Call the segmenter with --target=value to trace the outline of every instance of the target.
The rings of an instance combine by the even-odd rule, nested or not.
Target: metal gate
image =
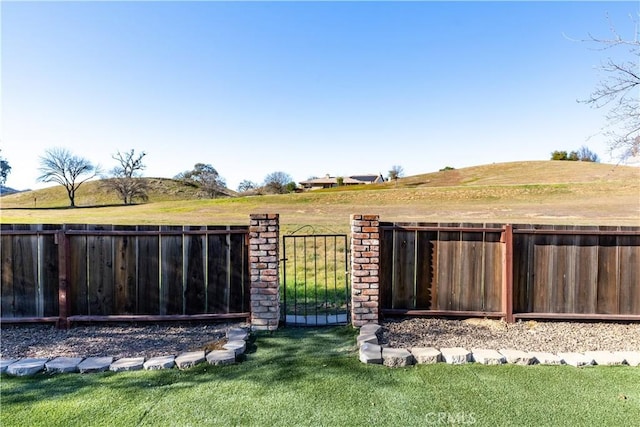
[[[309,234],[307,235],[283,235],[282,281],[283,289],[281,296],[281,320],[284,324],[310,326],[350,324],[350,314],[349,257],[348,239],[346,234]]]

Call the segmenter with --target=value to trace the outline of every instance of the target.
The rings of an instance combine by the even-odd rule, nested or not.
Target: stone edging
[[[40,358],[4,359],[0,360],[0,373],[16,376],[24,376],[33,375],[42,371],[49,373],[88,373],[108,371],[116,372],[136,370],[155,370],[176,368],[181,369],[186,369],[206,361],[212,365],[224,365],[236,363],[246,350],[246,343],[250,335],[244,328],[231,328],[226,333],[227,343],[223,345],[223,350],[185,352],[178,355],[170,355],[151,358],[146,361],[144,357],[130,358],[123,358],[116,360],[112,357],[90,357],[84,358],[58,357],[50,359],[46,358]]]
[[[640,366],[640,351],[588,351],[583,353],[573,352],[560,352],[555,354],[550,352],[528,352],[512,349],[493,350],[489,349],[475,349],[469,350],[459,347],[438,349],[431,347],[419,347],[408,349],[399,349],[380,346],[377,334],[383,328],[374,322],[362,326],[357,340],[360,361],[366,364],[381,364],[391,367],[401,367],[416,364],[429,364],[443,362],[450,364],[463,364],[474,362],[489,365],[511,364],[524,365],[540,364],[545,365],[559,365],[564,364],[578,367],[594,365],[619,365]]]

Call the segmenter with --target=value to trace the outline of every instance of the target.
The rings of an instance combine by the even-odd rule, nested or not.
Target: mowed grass
[[[76,201],[80,208],[67,210],[68,201],[61,187],[0,197],[1,223],[70,223],[191,225],[206,224],[247,224],[250,213],[279,213],[285,233],[310,223],[323,231],[348,232],[350,214],[379,214],[384,221],[458,222],[486,222],[587,225],[640,225],[640,168],[580,162],[540,161],[536,162],[516,162],[481,166],[407,177],[394,182],[291,194],[214,199],[197,199],[193,189],[182,186],[170,180],[159,180],[148,203],[119,207],[117,199],[98,190],[97,183],[86,183],[79,190]]]
[[[450,425],[505,426],[620,426],[635,425],[640,418],[640,369],[629,367],[594,367],[579,369],[567,366],[486,366],[475,364],[456,366],[441,364],[392,369],[377,365],[364,365],[358,361],[355,346],[355,332],[350,326],[326,329],[282,329],[272,334],[259,334],[244,362],[233,366],[215,367],[206,364],[184,371],[144,371],[121,373],[47,375],[40,374],[30,378],[2,377],[0,422],[4,426],[188,426],[211,425],[291,426],[306,425],[343,426],[395,426]]]

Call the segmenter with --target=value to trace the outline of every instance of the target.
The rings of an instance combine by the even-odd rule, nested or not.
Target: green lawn
[[[350,326],[330,329],[282,329],[273,334],[259,334],[245,361],[239,365],[220,367],[202,365],[187,371],[142,371],[127,373],[40,375],[30,378],[2,377],[0,424],[4,426],[124,426],[143,425],[166,426],[243,425],[272,426],[324,425],[329,426],[356,425],[464,425],[497,426],[501,425],[552,426],[566,425],[607,426],[637,425],[640,418],[640,368],[624,367],[593,367],[581,369],[566,366],[554,367],[538,366],[426,365],[397,369],[361,364],[357,359],[354,346],[355,332]]]

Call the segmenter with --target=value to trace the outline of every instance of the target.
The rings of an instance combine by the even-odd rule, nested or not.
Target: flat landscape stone
[[[584,353],[587,357],[592,359],[597,365],[601,365],[605,366],[612,365],[621,365],[625,363],[625,358],[620,355],[616,355],[612,352],[608,351],[588,351]]]
[[[498,365],[502,364],[506,362],[506,357],[499,353],[498,351],[489,349],[472,349],[472,357],[475,362],[480,363],[486,365]]]
[[[50,359],[44,358],[23,358],[14,363],[10,364],[7,368],[6,373],[11,375],[18,376],[26,376],[33,375],[43,370],[45,366],[45,363]]]
[[[364,334],[368,335],[372,334],[374,335],[378,333],[382,328],[380,325],[373,323],[369,323],[360,327],[360,335]]]
[[[78,372],[78,365],[82,362],[83,358],[63,357],[57,357],[45,363],[45,368],[47,372],[54,373],[71,373]]]
[[[414,364],[414,360],[413,356],[409,351],[405,349],[387,348],[383,348],[382,353],[383,365],[390,367],[402,367],[412,365]]]
[[[164,356],[154,357],[149,359],[143,363],[143,368],[146,370],[153,370],[170,369],[175,366],[175,356],[171,355],[166,355],[168,356]]]
[[[81,362],[78,366],[78,371],[81,373],[87,373],[102,372],[108,370],[110,365],[113,361],[113,357],[88,357]]]
[[[635,367],[640,366],[640,351],[615,351],[614,354],[618,356],[623,357],[625,361],[628,365],[633,366]]]
[[[183,353],[179,355],[175,358],[175,362],[176,366],[180,369],[185,369],[190,368],[196,365],[205,361],[205,351],[195,351],[193,352],[189,352]]]
[[[7,370],[8,366],[18,361],[20,359],[0,359],[0,373],[5,373]]]
[[[512,349],[500,349],[499,352],[501,354],[505,357],[507,363],[511,364],[524,365],[530,365],[536,362],[535,358],[529,353],[520,350]]]
[[[556,355],[563,360],[565,364],[577,367],[592,365],[594,362],[594,360],[582,353],[574,352],[560,352]]]
[[[383,364],[382,353],[382,347],[378,345],[366,343],[360,346],[359,353],[359,359],[362,363],[369,364]]]
[[[359,348],[363,343],[375,344],[379,344],[379,341],[377,335],[373,334],[362,334],[362,332],[357,338],[357,342]]]
[[[534,357],[539,364],[546,365],[559,365],[563,363],[562,358],[561,358],[554,354],[549,352],[530,352],[530,355]]]
[[[471,361],[472,354],[467,350],[461,347],[454,347],[450,348],[441,348],[440,350],[443,358],[446,363],[451,364],[463,364],[467,363]]]
[[[236,362],[236,353],[232,350],[214,350],[207,354],[206,359],[209,364],[214,365],[225,365],[232,364]]]
[[[117,360],[110,365],[109,370],[114,372],[139,370],[143,369],[144,361],[144,357],[137,357],[133,358],[122,358]]]
[[[243,340],[233,340],[235,341],[230,341],[222,346],[224,349],[234,351],[236,356],[240,355],[244,353],[246,349],[246,342]]]
[[[410,351],[413,355],[415,360],[418,364],[430,364],[437,363],[442,361],[442,356],[441,352],[437,349],[432,347],[415,347],[410,349]]]
[[[245,330],[241,328],[232,328],[227,331],[226,336],[228,340],[228,341],[243,340],[247,340],[248,338],[248,332]]]

